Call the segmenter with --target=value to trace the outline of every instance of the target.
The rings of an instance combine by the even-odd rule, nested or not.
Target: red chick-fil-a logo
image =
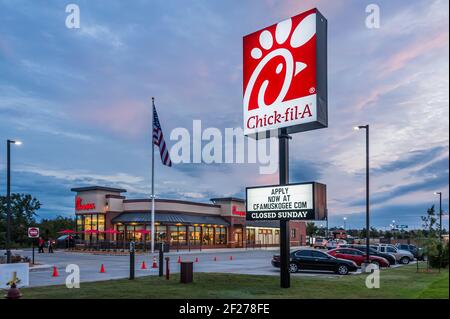
[[[248,134],[252,130],[261,130],[265,127],[277,128],[314,120],[316,103],[314,98],[316,94],[316,10],[314,9],[244,37],[244,95],[243,99],[244,115],[244,127]]]
[[[232,206],[232,215],[243,217],[247,216],[246,215],[246,212],[244,211],[238,211],[236,206]]]
[[[93,203],[82,204],[82,200],[81,197],[77,197],[76,200],[76,209],[77,211],[82,210],[91,210],[95,209],[95,204]]]

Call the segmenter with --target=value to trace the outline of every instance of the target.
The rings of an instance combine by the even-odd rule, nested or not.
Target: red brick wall
[[[306,244],[306,223],[304,222],[292,221],[289,222],[290,234],[290,245],[293,246],[302,246]],[[295,234],[294,234],[293,230],[295,230]]]

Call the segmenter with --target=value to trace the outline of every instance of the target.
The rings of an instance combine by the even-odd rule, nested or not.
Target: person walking
[[[48,251],[49,253],[53,253],[54,252],[53,249],[53,243],[51,239],[52,238],[49,238],[48,243]]]
[[[43,238],[41,237],[39,237],[38,244],[38,253],[44,253],[44,248],[45,242]]]

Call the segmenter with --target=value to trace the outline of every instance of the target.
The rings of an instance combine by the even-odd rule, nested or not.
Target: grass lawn
[[[279,276],[266,276],[208,273],[194,273],[194,284],[180,284],[178,274],[173,275],[169,281],[162,277],[151,276],[138,278],[133,281],[126,279],[87,283],[81,283],[81,289],[68,289],[64,286],[55,286],[21,289],[25,298],[133,298],[245,298],[353,298],[449,298],[449,274],[448,269],[431,273],[417,273],[414,265],[380,271],[380,289],[368,289],[365,285],[365,275],[314,277],[291,276],[291,289],[279,289]]]

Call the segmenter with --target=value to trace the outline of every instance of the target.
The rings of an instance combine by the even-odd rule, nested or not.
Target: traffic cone
[[[196,257],[195,262],[198,263],[199,261],[198,257]]]
[[[156,262],[156,257],[153,257],[152,269],[153,268],[158,268],[157,261]]]
[[[104,264],[101,264],[100,273],[105,273],[105,269]]]
[[[181,263],[181,257],[179,255],[177,263]]]
[[[56,266],[54,266],[53,269],[52,277],[59,277],[59,274]]]
[[[141,269],[143,270],[147,269],[145,262],[144,260],[141,265]]]

